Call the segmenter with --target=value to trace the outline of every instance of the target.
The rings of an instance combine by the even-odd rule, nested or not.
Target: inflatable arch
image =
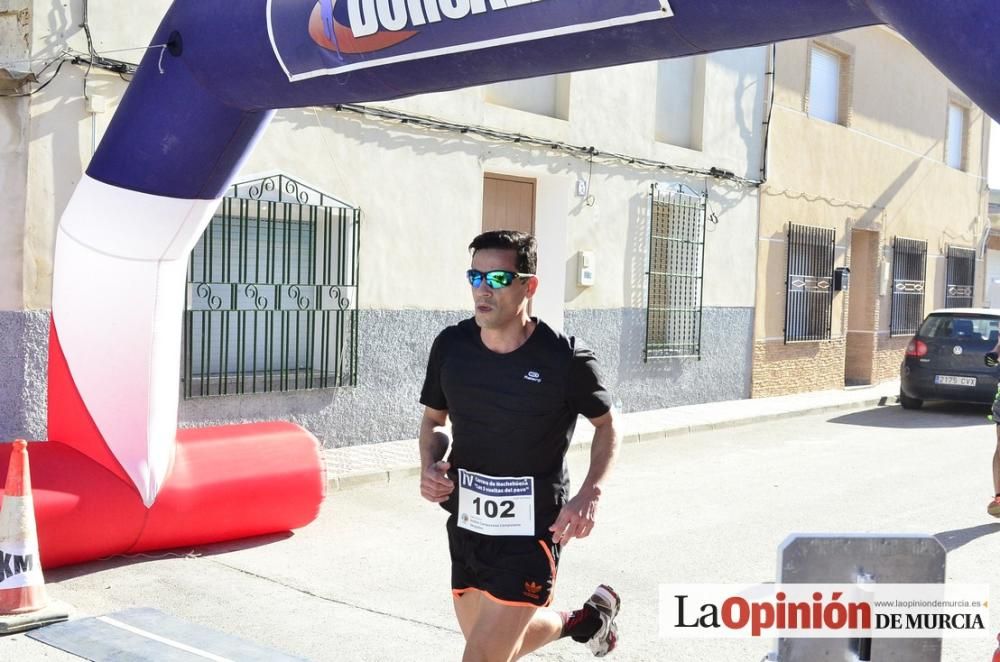
[[[153,39],[139,69],[62,218],[56,240],[49,370],[49,443],[33,445],[32,461],[42,561],[49,567],[117,553],[187,545],[294,528],[314,519],[324,492],[322,464],[315,439],[296,425],[272,423],[177,432],[177,409],[186,259],[223,193],[277,108],[380,100],[512,79],[736,48],[884,23],[898,30],[993,118],[1000,117],[1000,59],[996,45],[1000,16],[992,0],[594,0],[175,0]],[[99,294],[109,282],[119,288],[113,303]]]

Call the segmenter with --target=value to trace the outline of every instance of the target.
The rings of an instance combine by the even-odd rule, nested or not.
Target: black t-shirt
[[[500,477],[534,476],[536,534],[547,537],[547,530],[568,498],[569,483],[565,457],[579,413],[591,419],[609,412],[612,400],[600,380],[594,353],[573,338],[563,335],[537,319],[533,333],[520,348],[504,355],[493,352],[482,343],[479,327],[472,317],[446,329],[434,340],[419,402],[433,409],[447,410],[452,422],[453,445],[449,461],[454,475],[459,468]],[[444,507],[453,514],[457,508],[457,487]]]

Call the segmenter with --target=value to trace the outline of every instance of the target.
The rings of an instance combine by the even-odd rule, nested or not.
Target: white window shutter
[[[829,51],[814,46],[811,50],[810,83],[808,106],[808,114],[813,117],[834,123],[839,122],[840,91],[840,73],[841,61],[840,57]]]
[[[953,103],[948,106],[948,116],[946,158],[947,165],[953,168],[961,169],[963,165],[965,134],[965,109]]]

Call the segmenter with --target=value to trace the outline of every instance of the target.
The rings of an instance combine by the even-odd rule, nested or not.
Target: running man
[[[466,644],[462,662],[512,661],[565,636],[585,644],[600,657],[615,649],[618,637],[615,619],[621,603],[615,591],[602,583],[580,609],[569,613],[550,610],[560,552],[571,539],[588,537],[594,525],[598,503],[619,444],[609,395],[599,380],[594,354],[574,338],[564,336],[528,313],[528,304],[538,288],[536,239],[525,233],[502,230],[481,234],[471,242],[472,264],[467,274],[475,307],[474,317],[442,330],[432,345],[420,401],[425,407],[420,429],[421,493],[425,499],[442,505],[450,514],[446,525],[451,559],[453,604]],[[576,495],[571,498],[565,457],[579,413],[587,417],[595,427],[588,473]],[[444,426],[450,417],[453,440]]]
[[[987,513],[1000,519],[1000,386],[999,386],[992,406],[991,417],[996,424],[996,447],[993,456],[992,466],[994,497],[987,506]],[[995,368],[998,364],[998,352],[1000,352],[1000,342],[984,357],[987,366]]]

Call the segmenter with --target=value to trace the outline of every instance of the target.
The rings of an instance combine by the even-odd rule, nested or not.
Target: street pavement
[[[560,567],[555,607],[576,609],[599,582],[608,582],[622,594],[621,647],[608,659],[707,662],[757,662],[775,647],[772,640],[669,640],[658,637],[658,586],[662,583],[747,583],[775,581],[778,545],[792,532],[920,533],[937,535],[948,550],[947,582],[990,583],[995,596],[1000,588],[1000,522],[985,514],[994,431],[982,406],[932,405],[916,413],[893,405],[875,407],[855,393],[855,406],[782,418],[758,401],[757,410],[768,419],[734,426],[721,421],[664,435],[632,436],[606,489],[593,536],[569,544]],[[307,659],[319,661],[459,661],[463,642],[451,609],[443,511],[419,498],[416,475],[398,466],[363,480],[359,471],[332,489],[316,522],[296,532],[166,553],[107,560],[46,572],[51,596],[70,605],[73,617],[106,614],[132,607],[153,607],[174,616]],[[0,659],[33,661],[78,659],[19,634],[0,640]],[[985,662],[996,648],[993,640],[944,640],[944,662]],[[565,639],[529,659],[582,660],[589,657],[583,647]],[[570,452],[571,473],[577,480],[585,473],[588,457],[583,443]],[[995,601],[990,610],[994,631],[1000,628],[1000,607]],[[825,405],[843,396],[827,395]]]

